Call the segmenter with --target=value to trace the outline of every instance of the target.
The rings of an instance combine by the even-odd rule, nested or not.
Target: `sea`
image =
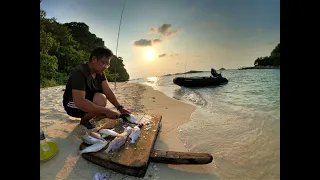
[[[182,125],[178,127],[180,137],[187,149],[192,152],[204,152],[212,154],[214,158],[212,164],[216,170],[217,176],[221,179],[229,179],[233,180],[242,179],[280,179],[280,69],[250,69],[246,70],[226,70],[218,71],[230,81],[226,84],[214,87],[191,88],[181,87],[173,84],[173,77],[179,77],[210,76],[210,71],[206,72],[142,78],[129,81],[137,83],[148,85],[172,98],[195,105],[197,107],[190,117],[190,122]]]

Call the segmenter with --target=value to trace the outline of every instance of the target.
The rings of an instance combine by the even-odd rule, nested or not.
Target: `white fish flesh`
[[[105,140],[95,138],[87,134],[81,137],[81,138],[84,143],[92,145],[93,144],[94,144],[105,141]]]
[[[108,147],[105,151],[105,152],[109,153],[107,152],[113,151],[118,149],[125,144],[126,141],[128,136],[131,133],[132,129],[131,127],[127,127],[124,131],[124,132],[119,135],[111,141]]]
[[[95,132],[90,132],[90,136],[91,136],[98,139],[104,140],[104,138],[99,134]]]
[[[80,151],[79,154],[80,155],[84,153],[95,152],[97,152],[104,148],[109,142],[107,141],[102,141],[104,142],[100,142],[87,147]]]
[[[120,134],[112,130],[108,129],[102,129],[98,131],[100,132],[98,133],[101,133],[103,138],[107,137],[108,136],[114,136],[114,137],[119,135]]]
[[[139,127],[137,126],[135,126],[129,136],[130,143],[133,144],[134,144],[139,137],[140,137],[141,131]]]

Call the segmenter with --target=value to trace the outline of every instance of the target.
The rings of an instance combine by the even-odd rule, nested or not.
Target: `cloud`
[[[160,39],[153,39],[152,41],[155,45],[155,43],[159,43],[163,41]]]
[[[170,24],[163,24],[158,27],[156,28],[153,27],[148,30],[147,34],[160,34],[162,36],[166,37],[170,37],[176,34],[177,34],[178,30],[172,29],[172,25]]]
[[[170,57],[174,57],[173,58],[178,56],[178,54],[171,54]]]
[[[157,39],[151,39],[149,40],[145,39],[141,39],[136,41],[133,43],[135,46],[144,46],[142,47],[148,46],[152,46],[154,44],[159,43],[163,40]]]
[[[165,53],[162,54],[157,57],[160,58],[167,56],[168,57],[169,57],[173,58],[178,56],[178,54],[171,54],[169,55]]]
[[[152,46],[157,43],[161,43],[164,39],[168,39],[178,33],[178,30],[174,29],[172,29],[172,25],[170,24],[163,24],[158,27],[157,28],[153,27],[148,30],[147,34],[158,34],[163,38],[159,39],[142,39],[134,41],[133,45],[137,46],[141,46],[143,47],[148,46]]]
[[[158,58],[161,58],[166,56],[167,54],[164,53],[164,54],[159,55]]]

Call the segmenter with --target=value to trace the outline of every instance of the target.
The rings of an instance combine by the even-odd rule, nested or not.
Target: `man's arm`
[[[115,96],[113,92],[110,88],[109,84],[107,80],[103,80],[105,81],[102,81],[102,90],[103,94],[105,94],[107,98],[115,107],[119,107],[120,105]]]
[[[72,85],[72,94],[73,100],[76,106],[80,109],[86,112],[95,114],[100,115],[113,114],[115,113],[109,112],[112,111],[107,108],[100,106],[97,105],[90,101],[85,98],[86,92],[85,93],[86,87],[86,81],[83,75],[80,71],[75,71],[71,73],[72,82],[71,87]]]
[[[110,113],[110,110],[107,108],[100,106],[97,105],[86,99],[85,98],[85,91],[73,89],[72,92],[73,99],[76,106],[82,110],[86,112],[91,113],[102,115],[104,115]]]
[[[103,74],[102,77],[102,91],[106,96],[109,101],[115,106],[120,113],[132,114],[131,113],[131,112],[124,108],[123,107],[122,105],[120,108],[120,105],[115,96],[113,92],[110,88],[109,84],[105,76],[105,74]]]

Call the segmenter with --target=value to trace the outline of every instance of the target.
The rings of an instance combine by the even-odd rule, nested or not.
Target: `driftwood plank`
[[[158,134],[161,127],[161,122],[162,116],[150,115],[152,117],[149,125],[144,125],[141,129],[141,133],[140,137],[135,144],[131,144],[128,140],[121,148],[116,151],[108,153],[104,152],[108,145],[104,148],[98,152],[88,153],[82,154],[83,158],[91,162],[101,166],[115,171],[121,173],[133,176],[140,177],[144,177],[149,163],[149,157],[151,152],[153,148]],[[124,127],[129,126],[133,127],[134,125],[117,120],[113,122],[114,126],[116,132],[121,133],[124,131]],[[90,145],[82,143],[79,149],[81,150]],[[109,124],[103,127],[114,128]],[[105,138],[110,141],[115,137]],[[149,126],[151,129],[146,130]]]
[[[202,153],[182,152],[168,151],[162,150],[152,150],[152,152],[150,154],[150,161],[154,162],[170,164],[207,164],[212,162],[213,158],[211,154],[206,153]]]

